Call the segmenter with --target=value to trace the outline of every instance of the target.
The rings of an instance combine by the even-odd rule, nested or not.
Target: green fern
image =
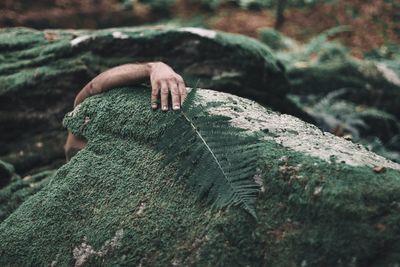
[[[351,32],[351,27],[347,26],[338,26],[327,30],[321,33],[315,37],[311,39],[309,43],[305,46],[307,54],[311,55],[313,53],[318,53],[321,49],[326,48],[330,48],[334,47],[333,43],[328,41],[330,37],[332,37],[340,33],[347,32]]]
[[[193,102],[196,90],[191,91],[180,113],[176,118],[171,127],[167,129],[159,144],[159,148],[165,156],[165,166],[178,158],[177,177],[181,179],[185,178],[189,186],[200,200],[204,200],[216,208],[223,208],[233,206],[240,206],[256,218],[255,207],[255,202],[259,188],[253,177],[256,173],[256,165],[258,158],[259,145],[255,136],[250,136],[240,129],[233,127],[229,124],[230,118],[222,116],[210,116],[201,105],[194,106]]]

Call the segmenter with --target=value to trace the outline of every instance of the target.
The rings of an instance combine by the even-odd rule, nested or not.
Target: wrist
[[[151,75],[153,72],[158,62],[150,62],[145,64],[146,70],[147,75],[150,76],[151,76]]]
[[[151,76],[151,74],[155,72],[155,71],[161,67],[161,65],[166,65],[162,62],[160,61],[154,61],[156,62],[152,62],[146,63],[146,69],[149,76]]]

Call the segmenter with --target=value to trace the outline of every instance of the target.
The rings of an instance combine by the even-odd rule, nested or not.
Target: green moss
[[[94,31],[72,30],[59,30],[39,31],[24,28],[0,29],[0,47],[4,52],[0,58],[0,101],[5,103],[3,110],[10,112],[20,112],[27,109],[37,111],[49,109],[47,113],[54,112],[53,108],[60,111],[56,115],[61,117],[70,106],[76,93],[98,73],[116,65],[127,63],[162,60],[169,64],[179,73],[183,75],[188,86],[199,86],[224,90],[265,102],[277,103],[277,99],[282,99],[284,94],[288,89],[288,81],[273,55],[265,45],[250,38],[202,29],[159,27],[138,27],[134,28],[119,28]],[[0,125],[7,131],[8,124],[0,119]]]
[[[83,243],[90,244],[97,252],[122,229],[123,233],[119,245],[109,249],[105,255],[93,255],[86,260],[88,266],[102,265],[111,266],[164,266],[173,264],[203,266],[292,266],[296,265],[321,266],[392,266],[400,262],[399,244],[400,230],[399,226],[400,172],[388,169],[385,173],[374,173],[370,167],[354,167],[338,162],[326,162],[286,148],[272,141],[263,141],[263,152],[258,163],[265,192],[260,192],[257,207],[258,222],[241,209],[211,210],[209,206],[197,201],[183,180],[175,180],[175,170],[172,165],[162,168],[162,158],[155,148],[163,133],[169,126],[175,113],[151,112],[149,105],[149,89],[126,88],[90,98],[65,118],[64,124],[75,133],[82,135],[89,139],[88,147],[80,152],[61,168],[44,188],[26,201],[0,225],[0,262],[1,266],[20,265],[47,265],[54,260],[61,266],[74,264],[73,251]]]
[[[197,83],[200,78],[201,86],[211,88],[215,86],[213,77],[225,72],[238,72],[239,76],[217,81],[218,88],[229,88],[238,92],[237,84],[251,88],[260,94],[283,95],[288,89],[288,84],[277,61],[265,45],[253,39],[247,37],[219,32],[207,32],[203,29],[145,28],[123,28],[110,30],[88,31],[47,31],[52,35],[54,40],[48,41],[45,33],[28,29],[6,30],[0,31],[1,42],[0,47],[4,47],[5,52],[0,69],[0,80],[5,80],[0,88],[0,94],[33,86],[46,81],[77,74],[86,71],[84,75],[89,76],[93,75],[92,71],[97,72],[116,65],[131,62],[139,62],[157,60],[163,60],[170,64],[185,76],[197,78],[190,79]],[[116,32],[120,32],[121,38],[112,35]],[[264,91],[264,86],[270,87],[269,91]],[[242,89],[242,94],[251,95]],[[76,36],[83,39],[81,41],[77,41]],[[254,98],[260,97],[252,92]],[[212,66],[213,72],[207,70]],[[70,43],[74,39],[75,44]],[[17,69],[19,73],[14,74]]]
[[[52,176],[56,172],[53,170],[48,171],[43,171],[31,176],[27,176],[22,179],[20,176],[14,173],[11,180],[8,185],[0,190],[0,221],[4,220],[13,212],[25,201],[30,197],[41,190],[48,182]]]
[[[14,166],[13,166],[7,162],[0,160],[0,188],[4,185],[8,183],[8,182],[14,174],[15,172]]]
[[[100,72],[120,64],[151,61],[164,61],[185,78],[186,85],[223,90],[271,104],[275,107],[287,107],[281,102],[288,87],[288,81],[274,56],[265,45],[251,38],[194,28],[156,27],[118,28],[92,31],[84,30],[54,30],[40,31],[24,28],[0,29],[0,109],[0,141],[0,159],[12,162],[18,173],[23,174],[49,164],[48,154],[56,160],[64,158],[62,148],[66,132],[62,128],[60,122],[65,113],[71,108],[74,98],[80,89]],[[54,146],[52,153],[44,153],[39,148],[32,152],[31,159],[27,160],[27,156],[21,157],[17,154],[38,141],[40,136],[45,136]]]
[[[399,234],[399,228],[395,222],[399,220],[397,200],[399,199],[400,174],[396,171],[388,171],[382,174],[376,174],[368,167],[351,167],[341,163],[329,163],[310,158],[298,153],[284,151],[276,146],[272,146],[266,154],[267,162],[276,161],[277,156],[287,157],[287,161],[282,162],[281,167],[269,162],[269,172],[266,187],[269,191],[264,202],[260,199],[259,203],[265,203],[272,202],[281,204],[281,210],[287,214],[287,221],[281,223],[289,223],[297,235],[292,241],[297,246],[293,251],[299,264],[304,260],[311,266],[335,266],[339,265],[348,266],[353,261],[356,266],[365,266],[372,259],[388,259],[398,262],[399,256],[396,251],[396,243],[393,238]],[[384,250],[387,254],[383,255]]]

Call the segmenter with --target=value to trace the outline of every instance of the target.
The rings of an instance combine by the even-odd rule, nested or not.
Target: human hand
[[[173,110],[179,110],[184,101],[187,96],[187,92],[185,84],[183,79],[181,76],[174,72],[172,68],[165,64],[161,62],[151,63],[150,79],[152,88],[151,101],[151,106],[153,110],[158,108],[157,102],[159,97],[161,97],[161,108],[164,112],[168,110],[168,100],[169,94],[171,94],[172,102],[172,106]]]

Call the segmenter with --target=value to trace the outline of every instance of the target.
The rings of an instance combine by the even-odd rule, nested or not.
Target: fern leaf
[[[166,130],[159,145],[159,149],[165,156],[165,164],[177,161],[177,178],[184,178],[189,186],[199,199],[204,201],[219,209],[232,206],[240,206],[256,218],[255,207],[255,202],[260,186],[252,179],[256,173],[256,166],[258,158],[259,145],[257,137],[247,135],[240,129],[233,127],[229,124],[230,118],[219,116],[209,116],[203,107],[193,105],[195,90],[191,91],[180,113],[176,118],[171,129]]]

